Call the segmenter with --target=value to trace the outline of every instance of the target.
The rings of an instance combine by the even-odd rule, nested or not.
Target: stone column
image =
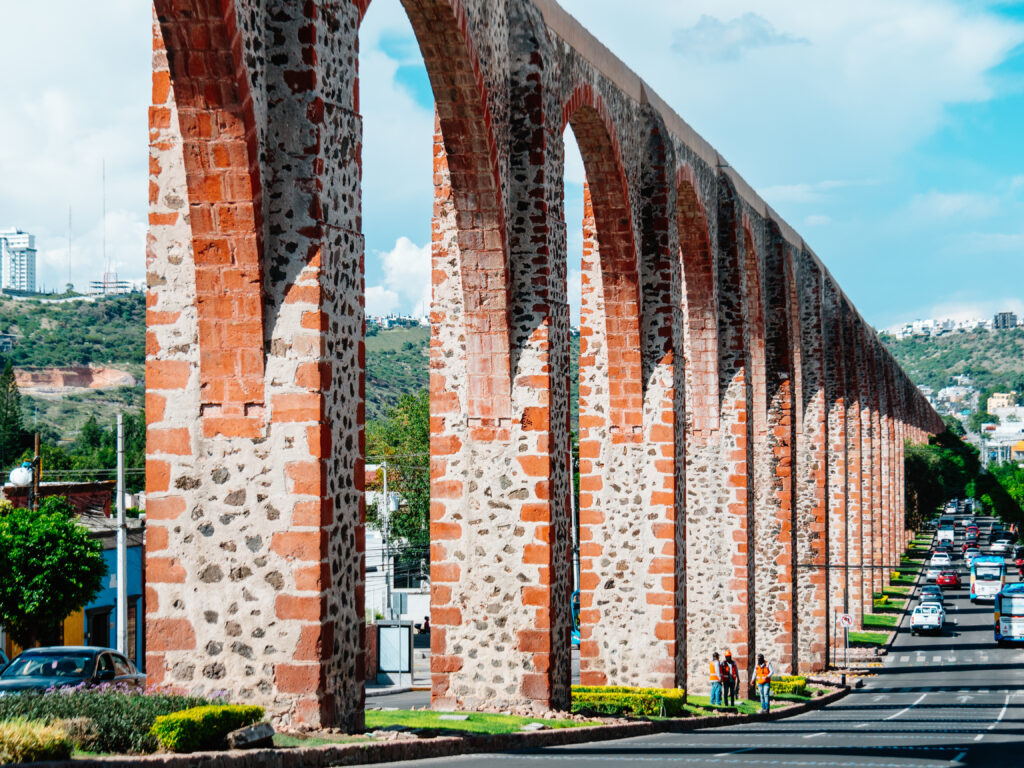
[[[362,240],[359,231],[359,121],[353,110],[356,8],[343,8],[326,36],[315,3],[266,16],[262,8],[243,0],[233,3],[157,0],[157,17],[166,52],[156,51],[151,119],[152,192],[149,260],[150,324],[147,463],[153,477],[148,513],[147,669],[151,681],[195,691],[227,690],[231,697],[261,703],[280,722],[360,730],[363,720],[362,422],[363,380]]]
[[[847,420],[846,439],[847,467],[846,481],[847,487],[847,545],[845,561],[848,573],[846,611],[854,616],[854,626],[861,628],[864,599],[863,546],[864,527],[863,492],[863,434],[861,387],[860,381],[863,376],[863,369],[860,364],[859,347],[853,310],[844,301],[842,305],[842,329],[844,340]]]
[[[829,571],[828,464],[828,436],[826,418],[825,380],[828,353],[823,344],[823,300],[820,269],[812,255],[805,252],[798,255],[795,281],[799,322],[793,322],[800,353],[800,379],[799,394],[795,402],[797,411],[802,413],[797,433],[796,472],[794,476],[796,521],[796,589],[794,601],[797,613],[798,673],[821,671],[827,661],[830,622],[828,593],[831,580],[840,575]]]
[[[850,570],[847,566],[849,529],[847,502],[847,461],[847,415],[846,357],[839,292],[834,282],[828,276],[823,283],[822,319],[823,323],[823,348],[825,352],[824,379],[824,397],[826,412],[826,441],[827,451],[826,488],[828,535],[828,624],[833,650],[841,643],[836,633],[836,613],[847,610],[848,602]]]

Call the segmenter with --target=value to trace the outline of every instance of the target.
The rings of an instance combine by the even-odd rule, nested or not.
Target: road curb
[[[567,728],[511,734],[446,736],[424,739],[404,739],[372,744],[362,743],[276,749],[224,751],[82,759],[34,764],[39,768],[141,768],[145,766],[164,768],[324,768],[328,766],[359,765],[398,761],[448,757],[465,754],[516,751],[603,741],[669,732],[682,732],[738,725],[751,722],[779,720],[822,708],[846,696],[851,688],[846,687],[812,701],[761,714],[687,718],[683,720],[641,721],[589,727]]]

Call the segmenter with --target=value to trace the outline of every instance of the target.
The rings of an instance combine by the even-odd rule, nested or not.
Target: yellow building
[[[1008,393],[993,393],[989,398],[987,404],[987,413],[994,415],[997,408],[1008,408],[1016,405],[1017,397],[1017,393],[1013,391]]]

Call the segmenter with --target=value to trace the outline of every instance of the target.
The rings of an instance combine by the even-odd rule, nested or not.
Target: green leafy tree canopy
[[[0,604],[0,624],[19,646],[32,647],[45,637],[71,613],[80,609],[95,597],[107,572],[100,542],[91,538],[86,528],[73,520],[71,505],[62,497],[51,497],[44,500],[39,510],[15,509],[0,517]]]

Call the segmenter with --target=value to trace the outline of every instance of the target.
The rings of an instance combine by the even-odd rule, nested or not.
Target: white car
[[[918,605],[912,613],[910,623],[912,634],[916,635],[921,632],[941,632],[945,621],[945,614],[943,609],[939,606],[933,603]]]
[[[1001,537],[990,545],[990,551],[994,553],[1004,553],[1008,552],[1012,544],[1012,540],[1007,537]]]
[[[927,567],[925,572],[926,582],[935,582],[940,573],[948,569],[949,565],[943,565],[931,563]]]
[[[964,552],[964,560],[966,566],[969,570],[974,560],[974,559],[980,555],[980,550],[975,548],[971,548]]]
[[[947,567],[952,565],[952,561],[950,555],[945,552],[935,552],[930,560],[931,565],[938,565]]]

